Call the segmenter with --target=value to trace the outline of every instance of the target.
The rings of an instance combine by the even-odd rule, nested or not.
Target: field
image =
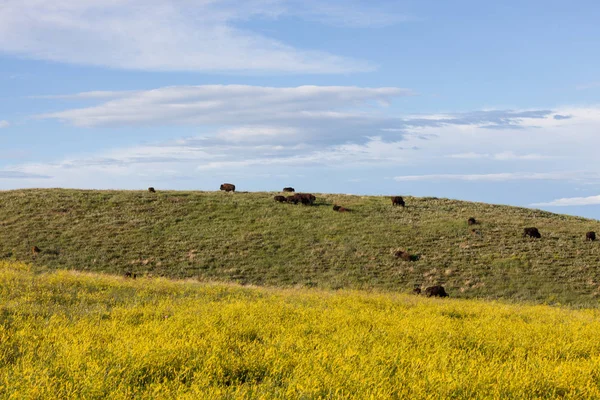
[[[0,259],[28,262],[38,270],[72,269],[115,274],[130,272],[143,276],[195,279],[206,282],[228,282],[276,287],[300,287],[326,289],[371,289],[409,293],[417,285],[443,284],[453,298],[482,298],[597,307],[600,294],[600,243],[583,241],[588,230],[600,231],[600,222],[528,209],[457,201],[445,199],[405,197],[407,208],[392,207],[388,197],[317,194],[317,205],[310,207],[276,203],[271,199],[276,193],[168,192],[52,190],[0,191]],[[407,262],[395,258],[392,253],[400,248],[420,257],[418,262]],[[543,236],[540,240],[522,238],[523,227],[538,226]],[[466,222],[470,216],[482,222],[474,235]],[[351,213],[336,213],[331,210],[333,203],[352,209]],[[43,251],[37,255],[30,253],[34,244]]]
[[[85,398],[89,399],[170,398],[208,399],[237,398],[362,398],[466,399],[471,398],[600,398],[600,312],[596,310],[576,310],[541,305],[531,306],[469,300],[431,299],[395,293],[370,293],[343,290],[335,292],[300,289],[272,289],[149,278],[135,279],[66,271],[35,273],[25,264],[0,261],[0,398]]]

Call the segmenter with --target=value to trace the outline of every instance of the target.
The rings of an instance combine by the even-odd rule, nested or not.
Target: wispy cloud
[[[498,182],[528,180],[563,180],[576,179],[582,174],[570,172],[558,173],[547,173],[512,172],[508,173],[473,174],[439,174],[419,175],[399,176],[392,178],[395,180],[400,182],[411,181],[450,181],[454,180],[463,181],[477,181]]]
[[[50,179],[51,177],[47,175],[18,171],[0,170],[0,179]]]
[[[447,156],[448,158],[461,159],[467,159],[471,160],[478,159],[483,159],[503,161],[528,160],[542,160],[547,159],[551,157],[538,154],[534,153],[528,154],[522,154],[520,155],[510,151],[503,152],[494,154],[480,153],[471,152],[467,153],[452,154]]]
[[[293,16],[327,23],[361,27],[388,25],[404,19],[391,10],[385,10],[356,1],[351,3],[335,1],[326,5],[316,1],[270,0],[156,0],[152,1],[136,0],[63,0],[59,1],[21,0],[4,0],[0,9],[0,51],[17,54],[36,59],[115,68],[163,71],[248,71],[300,73],[343,73],[372,70],[374,66],[368,62],[346,58],[325,52],[295,48],[274,38],[240,27],[239,23],[253,19],[269,19]]]
[[[373,88],[322,86],[305,86],[280,88],[239,85],[208,85],[204,86],[188,86],[166,87],[151,90],[134,92],[108,92],[113,99],[96,106],[70,110],[38,116],[42,118],[59,119],[77,126],[112,126],[119,125],[178,124],[198,125],[215,124],[228,124],[234,121],[238,124],[264,124],[293,119],[314,120],[343,120],[352,117],[360,117],[360,113],[347,114],[338,111],[365,106],[370,100],[384,105],[395,97],[413,95],[412,91],[399,88]],[[89,96],[89,92],[73,95],[74,96]]]
[[[577,206],[596,205],[600,205],[600,195],[595,196],[581,197],[563,198],[554,200],[549,202],[541,203],[536,203],[530,205],[532,206],[538,207],[555,206]]]
[[[10,126],[10,123],[8,121],[4,120],[0,120],[0,129],[4,128],[8,128],[6,127]]]
[[[576,87],[577,90],[584,90],[596,88],[600,88],[600,81],[596,82],[592,82],[584,84],[581,84],[577,86]]]

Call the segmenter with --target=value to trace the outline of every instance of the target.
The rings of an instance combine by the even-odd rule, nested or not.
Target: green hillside
[[[179,192],[49,190],[0,191],[0,258],[30,262],[39,269],[72,269],[121,274],[128,272],[145,275],[287,287],[378,289],[407,292],[417,285],[443,284],[452,297],[501,298],[549,303],[596,306],[600,292],[600,243],[584,241],[587,230],[600,231],[600,222],[534,210],[442,199],[405,197],[407,208],[393,207],[388,197],[318,194],[315,206],[307,206],[275,203],[272,193]],[[522,238],[523,227],[537,226],[543,236],[540,240]],[[392,253],[403,249],[420,258],[414,262],[399,260]],[[332,210],[333,203],[352,209],[350,213],[337,213]],[[473,228],[467,225],[469,216],[482,222]],[[32,255],[31,246],[39,246],[41,253]]]

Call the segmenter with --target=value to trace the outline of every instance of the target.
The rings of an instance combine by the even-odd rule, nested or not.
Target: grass
[[[276,193],[172,192],[57,190],[24,190],[0,192],[0,259],[29,262],[37,271],[64,269],[122,274],[128,271],[144,276],[180,278],[282,287],[312,287],[324,289],[361,289],[408,292],[416,285],[443,284],[453,298],[484,298],[579,306],[597,306],[600,293],[600,243],[584,241],[588,230],[600,231],[600,222],[535,210],[443,199],[405,197],[407,208],[393,207],[388,197],[317,194],[317,205],[310,207],[276,203],[272,198]],[[522,238],[522,229],[529,226],[537,226],[544,237],[539,240]],[[402,261],[393,256],[394,251],[401,249],[419,257],[417,262]],[[467,222],[470,216],[482,222],[474,228],[481,234],[472,234]],[[331,208],[334,203],[354,210],[349,213],[335,213]],[[37,255],[30,253],[34,244],[43,251]]]
[[[332,398],[391,399],[420,398],[425,399],[600,398],[600,311],[450,299],[428,299],[410,295],[297,289],[273,289],[167,280],[163,278],[126,279],[119,277],[67,271],[36,273],[25,264],[0,261],[0,398],[171,399],[291,398],[300,399]]]

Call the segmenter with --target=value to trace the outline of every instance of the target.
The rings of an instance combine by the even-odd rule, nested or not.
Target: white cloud
[[[238,125],[249,124],[272,125],[293,120],[340,120],[360,117],[361,113],[351,109],[363,106],[368,102],[373,101],[384,105],[394,97],[412,95],[411,90],[396,88],[373,88],[322,86],[305,86],[280,88],[239,85],[208,85],[204,86],[189,86],[165,87],[153,90],[133,92],[109,92],[113,99],[96,106],[41,115],[38,117],[59,119],[77,126],[89,127],[94,126],[176,124],[208,125],[213,124],[231,124],[233,120]],[[339,110],[351,110],[351,113],[344,113]],[[88,92],[74,96],[87,96]]]
[[[576,178],[582,174],[573,172],[555,173],[544,173],[513,172],[509,173],[472,174],[438,174],[420,175],[398,176],[393,178],[394,180],[402,182],[405,181],[446,181],[450,180],[469,181],[479,181],[498,182],[524,180],[565,180],[578,179]]]
[[[30,173],[21,171],[11,170],[0,170],[0,180],[9,179],[50,179],[51,177],[47,175],[42,174]]]
[[[596,205],[600,205],[600,195],[596,195],[598,196],[581,197],[563,198],[554,200],[550,202],[542,203],[535,203],[531,205],[536,207],[555,206],[575,206]]]
[[[4,0],[0,9],[0,51],[17,54],[36,59],[115,68],[163,71],[273,71],[293,73],[342,73],[372,70],[374,66],[367,62],[350,59],[320,51],[298,49],[262,34],[240,28],[238,22],[259,18],[278,18],[291,15],[324,22],[356,26],[387,25],[403,19],[391,12],[364,6],[362,1],[349,4],[336,1],[329,6],[317,1],[308,2],[287,0],[88,0]]]
[[[470,152],[466,153],[452,154],[446,157],[450,158],[475,160],[473,159],[486,159],[502,161],[527,160],[539,160],[548,159],[549,157],[534,153],[528,154],[524,154],[520,155],[515,153],[511,151],[507,151],[499,153],[494,154],[480,153]]]
[[[579,90],[584,90],[596,88],[600,88],[600,81],[598,82],[593,82],[576,86],[576,89]]]
[[[0,129],[5,128],[11,125],[10,124],[8,121],[4,120],[0,120]]]

